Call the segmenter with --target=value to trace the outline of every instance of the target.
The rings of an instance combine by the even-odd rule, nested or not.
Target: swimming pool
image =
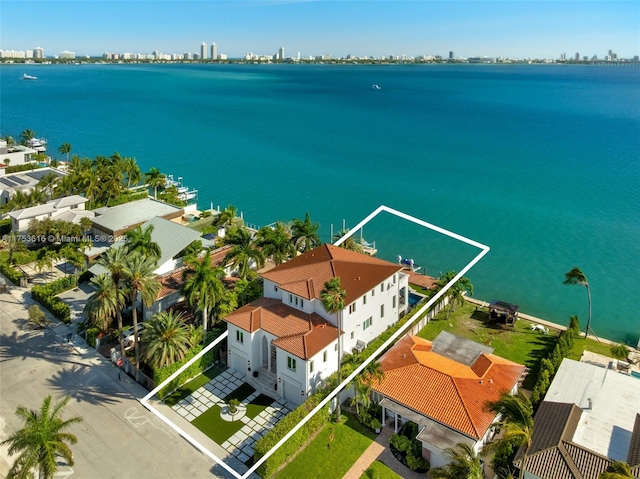
[[[410,307],[413,307],[424,298],[423,296],[410,292],[409,293],[408,298],[408,302]]]
[[[631,371],[631,376],[636,378],[640,379],[640,373],[635,371]]]

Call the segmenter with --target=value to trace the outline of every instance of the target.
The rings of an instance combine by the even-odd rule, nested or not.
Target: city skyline
[[[640,49],[640,2],[626,1],[601,2],[511,1],[452,2],[430,1],[397,2],[385,1],[354,1],[348,2],[271,0],[230,2],[222,1],[140,1],[126,2],[115,0],[109,2],[85,1],[2,1],[0,50],[26,50],[41,46],[49,57],[69,49],[79,56],[101,56],[106,52],[150,53],[156,51],[167,53],[200,53],[199,46],[216,42],[218,54],[225,54],[230,58],[242,58],[246,53],[276,54],[283,45],[288,56],[313,56],[327,54],[335,57],[407,55],[411,57],[436,54],[446,58],[451,50],[459,57],[559,58],[563,52],[572,57],[576,51],[582,56],[603,58],[608,50],[614,50],[621,59],[637,56]],[[24,16],[25,9],[39,13],[29,16],[29,28],[11,19]]]

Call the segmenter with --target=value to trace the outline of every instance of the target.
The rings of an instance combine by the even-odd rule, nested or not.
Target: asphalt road
[[[90,348],[73,347],[73,343],[81,344],[81,339],[74,335],[71,346],[65,340],[67,328],[63,325],[50,329],[32,330],[27,325],[27,308],[31,303],[30,295],[20,288],[12,288],[10,293],[0,294],[0,441],[4,439],[22,425],[14,413],[18,405],[38,410],[44,397],[51,394],[55,401],[69,395],[71,399],[64,411],[63,417],[80,416],[85,420],[69,430],[77,436],[79,442],[72,447],[75,462],[73,466],[61,466],[55,478],[137,478],[185,478],[230,477],[225,471],[195,449],[139,403],[146,391],[134,381],[123,374],[119,381],[117,368]],[[4,476],[12,460],[7,457],[7,448],[0,448],[0,476]]]

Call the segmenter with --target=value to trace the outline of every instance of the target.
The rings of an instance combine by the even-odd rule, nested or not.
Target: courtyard
[[[218,374],[214,376],[208,371],[204,379],[210,379],[202,385],[203,375],[198,376],[165,399],[168,406],[179,415],[219,445],[232,456],[246,465],[251,465],[253,458],[253,445],[280,421],[296,406],[283,399],[275,399],[260,393],[244,382],[242,373],[230,368],[217,370]],[[240,403],[237,414],[231,415],[226,412],[228,403],[231,399],[237,399]],[[182,397],[176,401],[176,393]],[[194,383],[198,388],[193,388]],[[180,394],[181,389],[184,393]]]

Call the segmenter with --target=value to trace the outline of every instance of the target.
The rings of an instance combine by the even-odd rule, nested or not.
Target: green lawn
[[[227,403],[232,399],[237,399],[240,401],[242,401],[255,392],[255,389],[247,383],[245,383],[236,389],[226,396],[227,397],[222,398],[225,403]]]
[[[296,479],[310,477],[326,479],[341,479],[350,468],[373,441],[376,435],[364,427],[350,413],[343,413],[343,421],[339,424],[328,422],[313,441],[306,447],[279,473],[274,476],[280,479]],[[334,436],[333,441],[329,442],[332,431]]]
[[[394,472],[387,466],[382,462],[376,459],[371,465],[364,473],[359,479],[402,479],[402,477]]]
[[[252,419],[254,418],[262,411],[268,406],[272,404],[274,401],[273,399],[265,395],[261,394],[252,400],[247,406],[246,416]]]
[[[191,422],[192,424],[218,444],[221,444],[238,431],[244,426],[243,422],[239,420],[231,422],[224,421],[220,416],[221,407],[217,405],[213,405],[212,407]]]
[[[441,331],[445,330],[452,333],[492,347],[497,355],[526,366],[530,368],[530,372],[523,384],[524,389],[532,389],[537,379],[541,359],[548,356],[553,349],[559,331],[551,329],[549,335],[530,329],[531,322],[521,319],[517,321],[515,328],[510,325],[503,325],[490,320],[488,313],[485,309],[477,310],[475,305],[466,302],[446,320],[446,312],[442,311],[428,324],[417,335],[428,340],[433,340]],[[610,356],[609,347],[593,340],[576,339],[569,358],[579,360],[584,349]]]
[[[164,401],[170,408],[180,401],[188,396],[223,372],[223,370],[213,366],[203,373],[187,383],[164,398]]]

